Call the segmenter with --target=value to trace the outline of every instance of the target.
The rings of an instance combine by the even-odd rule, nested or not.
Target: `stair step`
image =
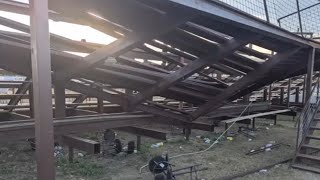
[[[311,139],[313,139],[320,140],[320,136],[308,135],[307,134],[306,138]]]
[[[298,169],[312,172],[316,173],[320,173],[320,169],[318,168],[313,167],[300,164],[293,164],[291,167]]]
[[[297,157],[306,159],[320,161],[320,157],[318,156],[309,155],[305,154],[299,154],[301,153],[297,154]]]
[[[320,118],[314,118],[313,122],[314,121],[320,121]]]
[[[318,150],[320,150],[320,146],[316,146],[308,144],[304,144],[300,147],[311,149]]]
[[[320,127],[318,126],[311,126],[310,129],[313,130],[320,130]]]

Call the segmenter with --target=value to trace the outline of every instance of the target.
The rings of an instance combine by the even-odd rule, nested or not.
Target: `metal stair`
[[[319,89],[319,78],[314,86],[312,91],[311,96],[306,103],[303,110],[299,116],[298,125],[297,137],[296,146],[296,152],[292,162],[291,167],[297,169],[304,170],[316,173],[320,173],[320,154],[319,156],[320,148],[320,135],[319,133],[320,129],[320,125],[318,126],[318,122],[320,122],[320,118],[317,118],[320,104]]]

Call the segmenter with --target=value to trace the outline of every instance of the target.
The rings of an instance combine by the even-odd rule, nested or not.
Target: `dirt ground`
[[[257,125],[258,131],[253,132],[254,137],[251,142],[249,138],[242,134],[237,134],[238,124],[233,127],[230,132],[234,132],[234,136],[233,140],[229,140],[225,137],[209,151],[200,154],[183,156],[178,158],[174,158],[170,160],[175,169],[197,164],[201,164],[209,169],[198,173],[198,178],[208,180],[217,179],[238,174],[260,167],[263,167],[293,157],[296,131],[293,127],[294,123],[291,117],[281,116],[276,126],[272,125],[272,121],[263,119],[257,120]],[[216,133],[192,130],[190,141],[186,141],[181,133],[182,130],[176,127],[168,126],[150,126],[147,127],[168,132],[168,139],[163,146],[156,148],[151,148],[152,144],[161,142],[161,141],[142,137],[142,148],[141,152],[129,155],[123,154],[117,156],[87,155],[86,153],[76,151],[75,163],[69,163],[67,160],[67,148],[64,148],[65,153],[64,157],[56,159],[57,180],[133,180],[137,179],[146,180],[153,180],[153,175],[149,172],[148,168],[144,168],[140,175],[139,169],[149,161],[154,156],[168,153],[170,157],[181,154],[200,151],[209,147],[212,142],[218,137],[224,128],[216,128]],[[0,147],[0,180],[27,180],[35,179],[36,172],[35,155],[27,142],[17,142],[13,144],[2,144]],[[264,172],[260,172],[248,175],[237,179],[241,180],[286,179],[307,180],[320,179],[320,175],[288,168],[290,163],[278,165]],[[248,151],[268,144],[269,142],[286,144],[276,149],[251,156],[245,155]],[[135,136],[121,132],[117,132],[117,137],[125,144],[131,140],[136,140]],[[205,143],[199,136],[205,137],[211,140],[210,144]],[[189,176],[180,176],[176,179],[190,179]],[[97,138],[95,134],[87,134],[93,139]]]

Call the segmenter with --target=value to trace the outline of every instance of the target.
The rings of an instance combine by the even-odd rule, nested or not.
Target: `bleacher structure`
[[[40,10],[42,3],[35,1],[32,8],[27,4],[6,0],[0,0],[0,10],[29,15],[35,19],[31,27],[4,17],[0,17],[1,25],[24,32],[20,33],[4,31],[0,31],[0,67],[4,73],[11,73],[21,76],[25,80],[15,81],[0,81],[1,88],[8,88],[13,93],[0,95],[1,101],[6,103],[1,107],[0,141],[5,142],[35,137],[39,139],[47,137],[50,123],[54,125],[54,135],[64,135],[154,123],[177,125],[190,130],[195,129],[210,130],[213,124],[197,121],[205,117],[210,118],[214,121],[220,117],[240,114],[246,107],[249,101],[254,101],[250,108],[250,112],[260,113],[274,110],[277,104],[277,110],[296,105],[301,107],[313,95],[312,87],[318,82],[320,66],[320,43],[314,39],[305,37],[303,33],[291,32],[271,23],[242,11],[220,1],[204,0],[48,0],[49,19],[88,26],[115,38],[115,42],[105,45],[83,41],[77,41],[51,33],[50,38],[50,52],[51,61],[38,60],[38,65],[35,60],[45,53],[46,36],[42,30],[41,17],[48,12]],[[41,144],[40,139],[38,144],[43,145],[41,157],[46,159],[46,145],[51,141]],[[44,174],[50,174],[50,165],[37,169]],[[67,52],[77,52],[89,54],[84,58]],[[40,92],[49,87],[51,95]],[[43,112],[44,109],[53,109],[54,120],[49,111]]]

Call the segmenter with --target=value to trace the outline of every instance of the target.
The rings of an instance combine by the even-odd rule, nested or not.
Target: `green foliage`
[[[84,176],[87,177],[93,177],[97,178],[103,176],[104,172],[103,170],[103,166],[95,164],[86,160],[87,159],[75,159],[73,163],[69,163],[69,161],[65,158],[61,158],[55,162],[59,170],[61,170],[64,175]]]

